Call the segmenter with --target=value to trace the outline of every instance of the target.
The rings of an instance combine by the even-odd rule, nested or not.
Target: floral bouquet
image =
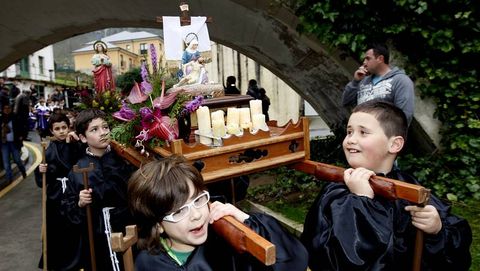
[[[122,105],[121,102],[121,95],[114,90],[108,90],[110,91],[105,91],[98,94],[94,96],[88,96],[82,97],[82,103],[77,107],[81,110],[89,108],[94,108],[99,109],[103,111],[108,115],[120,109]]]
[[[120,109],[112,114],[115,121],[114,127],[111,132],[113,139],[120,143],[130,145],[133,143],[138,147],[142,147],[142,151],[145,143],[153,147],[175,139],[179,138],[179,133],[178,120],[195,111],[201,104],[203,97],[199,96],[190,101],[191,97],[180,92],[165,94],[165,72],[161,69],[157,69],[157,58],[155,48],[151,43],[150,48],[152,67],[150,72],[145,63],[142,63],[141,70],[142,81],[139,85],[136,81],[127,98],[122,101]]]

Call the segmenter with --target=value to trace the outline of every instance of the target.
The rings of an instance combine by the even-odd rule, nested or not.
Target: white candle
[[[235,123],[231,124],[227,124],[227,133],[230,134],[235,135],[240,133],[241,132],[238,123]]]
[[[210,134],[211,132],[211,124],[209,108],[206,106],[200,106],[197,110],[196,112],[198,125],[198,129],[201,135],[202,134]],[[200,136],[200,143],[207,145],[211,145],[212,141],[209,137]]]
[[[253,116],[257,114],[262,114],[262,101],[257,99],[258,100],[251,100],[249,101],[251,114],[253,120]]]
[[[240,108],[240,128],[241,126],[244,130],[245,129],[251,126],[250,111],[250,109],[248,108]]]
[[[227,109],[227,126],[236,126],[238,127],[240,122],[239,109],[237,108],[231,107]]]
[[[256,114],[252,116],[253,129],[255,130],[259,130],[260,129],[265,130],[266,128],[265,115],[263,114]]]
[[[212,120],[213,136],[218,137],[224,137],[226,134],[225,124],[223,120],[214,119],[216,120]]]
[[[211,113],[212,127],[213,125],[213,121],[215,120],[219,120],[223,122],[224,122],[224,111],[222,110],[218,110],[216,111]]]

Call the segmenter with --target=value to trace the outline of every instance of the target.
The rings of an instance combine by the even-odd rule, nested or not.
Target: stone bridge
[[[344,85],[348,82],[359,63],[352,59],[341,60],[337,51],[325,47],[314,38],[301,35],[295,30],[299,21],[293,11],[275,1],[261,0],[189,0],[191,16],[212,16],[214,21],[209,25],[210,38],[216,42],[232,48],[256,61],[280,78],[310,103],[330,127],[340,123],[349,113],[340,105],[341,93]],[[14,1],[10,0],[3,3],[0,13],[0,70],[4,69],[24,56],[53,43],[81,34],[108,27],[137,27],[162,28],[161,24],[156,22],[156,17],[163,15],[176,16],[180,14],[179,1],[165,0],[96,0],[68,1],[56,0],[46,1],[30,0]],[[429,137],[422,131],[426,130],[416,122],[413,137],[423,142],[423,146],[431,144]]]

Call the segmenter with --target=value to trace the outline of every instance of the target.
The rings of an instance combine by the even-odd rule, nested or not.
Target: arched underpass
[[[341,60],[336,51],[327,49],[315,39],[299,35],[296,29],[298,19],[291,10],[273,1],[261,0],[254,1],[248,0],[197,0],[189,2],[191,16],[212,16],[214,21],[209,26],[210,38],[214,41],[232,48],[249,57],[268,69],[284,81],[305,99],[309,102],[330,127],[341,123],[349,113],[340,105],[341,91],[358,64],[353,59]],[[94,1],[90,0],[76,1],[43,1],[25,0],[23,1],[5,1],[0,12],[0,70],[4,69],[24,56],[48,45],[76,35],[110,27],[151,27],[162,28],[161,24],[155,21],[155,17],[164,15],[179,16],[179,1],[163,0],[110,0]],[[410,139],[420,143],[415,145],[430,146],[431,139],[416,122]]]

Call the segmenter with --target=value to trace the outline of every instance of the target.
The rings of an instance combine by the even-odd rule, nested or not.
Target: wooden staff
[[[412,266],[412,270],[415,271],[420,271],[421,269],[421,260],[423,252],[424,238],[424,232],[420,229],[416,228],[416,233],[413,260]],[[418,206],[423,207],[428,203],[426,202],[418,204]]]
[[[89,203],[86,207],[87,221],[89,239],[90,255],[92,270],[96,271],[96,259],[95,254],[94,239],[94,235],[92,222],[92,218],[91,207]],[[82,173],[83,175],[83,179],[84,189],[89,189],[88,184],[88,172],[92,171],[95,167],[93,163],[90,163],[88,168],[79,168],[78,164],[73,166],[73,172],[78,173]]]
[[[430,198],[430,189],[427,189],[421,186],[387,178],[376,176],[372,176],[370,179],[370,184],[375,194],[377,194],[392,200],[399,199],[404,199],[421,206],[425,206]],[[343,175],[345,169],[331,165],[307,160],[297,163],[292,166],[293,168],[313,175],[320,180],[335,182],[344,182]],[[417,228],[415,243],[412,270],[417,271],[421,270],[421,260],[423,249],[423,231]]]
[[[43,249],[43,270],[48,270],[47,263],[47,225],[46,214],[47,210],[46,206],[47,196],[46,172],[42,172],[42,233],[43,245],[42,243]],[[46,151],[47,145],[46,141],[41,143],[42,147],[42,164],[46,164]]]

